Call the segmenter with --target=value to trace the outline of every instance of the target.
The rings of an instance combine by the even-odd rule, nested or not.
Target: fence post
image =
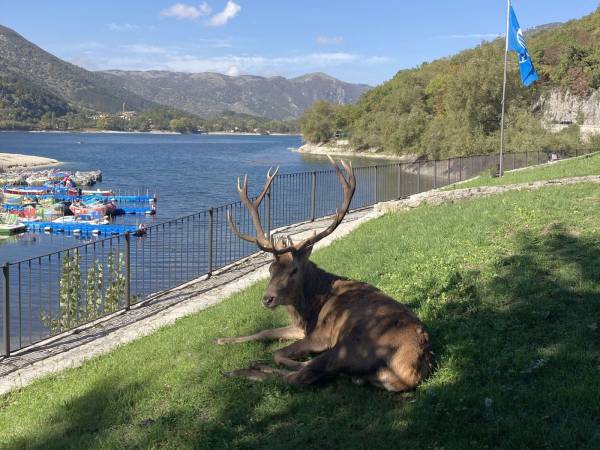
[[[314,221],[316,216],[316,187],[317,175],[316,171],[312,171],[311,182],[311,221]]]
[[[421,164],[419,160],[417,170],[417,193],[420,193],[420,188],[421,182],[420,184],[421,172]]]
[[[267,211],[266,210],[267,222],[267,226],[266,237],[270,242],[271,238],[271,199],[270,188],[266,195],[267,197],[267,201],[266,205]]]
[[[130,239],[130,233],[126,231],[125,236],[125,259],[126,281],[126,293],[125,291],[126,302],[125,309],[129,311],[131,304],[131,291],[130,293],[131,285],[131,262]]]
[[[449,157],[447,160],[447,184],[449,185],[451,181],[451,159],[453,159]]]
[[[4,290],[3,309],[3,331],[4,353],[6,357],[10,356],[10,315],[9,298],[10,300],[9,291],[9,267],[8,262],[5,262],[2,269],[3,273]]]
[[[398,163],[397,168],[397,198],[400,199],[401,197],[401,183],[402,163]]]
[[[525,167],[528,167],[528,153],[526,150],[525,155]]]
[[[437,160],[434,160],[434,171],[433,188],[436,189],[437,187]]]
[[[575,157],[578,157],[578,150],[579,149],[575,148]]]
[[[512,170],[515,170],[516,168],[516,153],[513,153],[512,156]]]
[[[459,181],[462,181],[462,156],[459,156]]]
[[[374,166],[375,171],[374,182],[374,190],[375,204],[378,203],[379,196],[378,195],[378,165]]]
[[[212,274],[213,266],[213,207],[208,210],[208,238],[207,236],[208,242],[207,250],[208,256],[208,263],[207,274],[209,278]]]

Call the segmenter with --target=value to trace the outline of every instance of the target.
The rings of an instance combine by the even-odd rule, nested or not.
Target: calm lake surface
[[[151,223],[188,214],[238,200],[235,184],[238,176],[248,173],[252,192],[262,187],[268,167],[280,166],[281,173],[328,169],[330,165],[326,157],[291,152],[288,148],[301,146],[300,136],[259,136],[181,135],[129,133],[47,133],[3,132],[0,136],[0,152],[28,154],[53,158],[63,162],[59,167],[66,170],[103,170],[103,181],[95,186],[101,189],[109,188],[120,194],[156,194],[158,198],[158,213],[155,217],[133,216],[117,219],[121,221]],[[79,241],[73,237],[27,233],[18,236],[0,240],[0,261],[16,261],[76,245]],[[355,167],[386,163],[391,161],[360,158],[352,158]]]

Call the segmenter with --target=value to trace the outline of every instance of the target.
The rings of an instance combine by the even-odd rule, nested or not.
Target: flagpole
[[[507,68],[508,46],[509,25],[510,5],[510,0],[507,0],[506,32],[505,39],[506,40],[505,45],[504,72],[503,82],[502,101],[501,129],[500,143],[499,170],[499,176],[502,177],[504,173],[503,161],[504,141],[504,127],[505,105],[506,86],[507,76]]]

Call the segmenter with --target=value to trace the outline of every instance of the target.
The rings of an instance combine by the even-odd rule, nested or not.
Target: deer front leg
[[[253,364],[250,368],[224,373],[224,376],[242,378],[254,381],[265,381],[271,378],[278,379],[286,383],[294,385],[307,385],[325,381],[339,374],[344,365],[337,350],[332,349],[303,364],[299,370],[291,371],[284,369],[280,369],[261,364]]]
[[[225,337],[217,339],[213,342],[219,345],[223,345],[233,343],[240,343],[252,341],[272,340],[281,339],[291,340],[296,339],[301,339],[305,337],[304,331],[300,328],[292,326],[264,330],[254,334],[246,336],[234,337]]]
[[[291,358],[301,358],[311,353],[316,353],[324,351],[326,347],[325,343],[311,336],[309,336],[274,352],[274,361],[279,364],[295,369],[300,369],[310,363],[310,361],[303,362],[295,360]],[[297,372],[284,369],[275,368],[258,362],[252,362],[249,368],[232,371],[223,373],[223,375],[229,377],[242,378],[254,381],[264,381],[271,377],[275,377],[285,380],[286,377]]]
[[[308,361],[297,361],[300,359],[310,354],[321,353],[327,349],[327,343],[323,340],[317,338],[312,335],[278,350],[273,353],[273,358],[275,363],[280,364],[293,369],[299,369],[308,364]]]
[[[222,372],[225,377],[246,379],[253,381],[265,381],[271,378],[282,378],[293,372],[283,369],[279,369],[260,364],[252,364],[250,368],[236,370],[229,372]]]

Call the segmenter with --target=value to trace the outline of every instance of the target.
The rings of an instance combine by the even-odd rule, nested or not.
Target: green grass
[[[600,187],[583,184],[461,202],[437,207],[421,207],[407,213],[390,214],[362,226],[352,235],[315,254],[314,260],[329,270],[373,283],[417,312],[429,330],[436,355],[435,373],[413,393],[393,394],[368,386],[358,386],[343,378],[324,386],[296,388],[273,381],[262,383],[223,378],[220,372],[244,367],[252,360],[269,358],[269,352],[283,344],[253,343],[222,347],[210,344],[214,337],[241,334],[287,323],[283,311],[273,313],[259,306],[263,282],[218,305],[76,368],[45,378],[17,392],[0,397],[0,447],[9,449],[28,448],[265,448],[276,449],[337,448],[354,449],[423,448],[600,448],[600,333],[589,326],[600,321]]]
[[[466,182],[449,186],[444,190],[496,185],[502,185],[518,183],[530,182],[538,180],[545,180],[590,175],[600,175],[600,152],[588,155],[572,159],[563,160],[552,164],[546,164],[516,171],[506,172],[503,177],[492,177],[490,173],[486,173],[479,177]]]

